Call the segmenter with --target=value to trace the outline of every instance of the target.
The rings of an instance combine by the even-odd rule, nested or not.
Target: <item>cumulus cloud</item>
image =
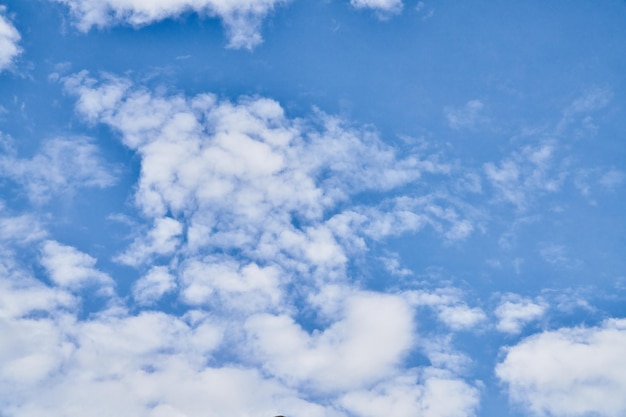
[[[286,4],[289,0],[157,0],[52,0],[62,3],[69,7],[79,29],[86,32],[93,27],[106,27],[121,24],[126,24],[138,27],[171,18],[176,18],[187,12],[193,12],[203,16],[218,17],[225,27],[229,41],[229,47],[250,49],[262,42],[260,27],[263,19],[277,6]]]
[[[507,384],[512,399],[528,408],[534,415],[562,417],[586,416],[617,417],[626,414],[626,363],[623,359],[623,353],[626,348],[626,321],[622,319],[611,319],[596,327],[563,328],[558,330],[544,332],[528,338],[516,345],[505,349],[505,358],[496,368],[496,375]]]
[[[71,289],[79,289],[87,284],[96,285],[103,287],[109,287],[113,285],[113,281],[111,277],[104,273],[95,269],[96,259],[70,246],[64,245],[52,240],[43,242],[41,254],[41,262],[47,271],[52,281],[61,287]]]
[[[346,300],[342,318],[327,329],[309,334],[289,317],[263,314],[251,317],[245,324],[255,356],[266,370],[292,384],[308,386],[320,392],[360,388],[390,375],[414,343],[413,336],[414,332],[413,313],[407,302],[399,296],[370,293],[356,293]]]
[[[313,416],[344,416],[357,411],[346,395],[360,393],[377,402],[406,389],[420,397],[401,396],[405,410],[421,410],[435,416],[472,415],[476,402],[475,389],[455,376],[460,356],[441,352],[427,373],[418,369],[411,379],[398,384],[404,362],[416,345],[415,303],[407,293],[389,294],[362,290],[351,274],[351,257],[365,254],[371,242],[430,227],[447,243],[466,239],[477,227],[480,216],[470,207],[444,193],[402,195],[401,189],[426,177],[446,179],[452,167],[427,154],[399,155],[371,129],[356,127],[338,117],[315,111],[307,118],[289,118],[277,101],[259,97],[243,97],[234,103],[206,93],[190,97],[153,92],[126,79],[106,75],[97,80],[82,72],[64,80],[67,91],[77,97],[76,108],[88,123],[108,125],[139,158],[141,169],[132,200],[146,222],[135,230],[132,241],[116,260],[146,272],[131,286],[134,299],[144,307],[151,307],[168,295],[186,315],[161,317],[194,328],[197,317],[210,317],[211,325],[223,331],[213,352],[237,365],[237,371],[209,364],[210,351],[194,357],[187,349],[178,360],[166,355],[179,349],[168,344],[158,351],[159,361],[127,365],[137,373],[106,377],[131,384],[131,377],[142,377],[140,387],[152,387],[149,395],[142,392],[127,393],[127,406],[143,416],[145,404],[152,404],[154,416],[197,412],[180,397],[163,392],[162,386],[180,386],[197,394],[200,385],[224,377],[223,397],[189,403],[203,405],[203,415],[246,414],[248,403],[267,413]],[[483,310],[467,306],[458,296],[432,305],[439,317],[453,330],[471,329],[483,320]],[[227,402],[229,382],[258,386],[250,395]],[[447,408],[436,401],[444,388],[459,394],[459,402]],[[99,315],[97,322],[117,316],[114,326],[121,326],[132,317],[124,311]],[[355,195],[381,195],[378,201],[351,202]],[[312,391],[324,399],[320,406],[305,400]],[[186,331],[176,335],[181,346],[190,344]],[[152,351],[143,354],[154,359]]]
[[[20,34],[10,20],[6,17],[6,7],[0,4],[0,72],[10,67],[13,63],[15,59],[22,51],[21,47],[18,45],[21,38]]]
[[[387,192],[426,176],[445,176],[451,168],[433,158],[411,155],[401,158],[372,131],[351,127],[341,119],[318,112],[309,119],[289,119],[277,102],[264,98],[243,98],[238,102],[220,101],[212,94],[201,94],[191,98],[155,94],[124,79],[108,76],[99,81],[82,72],[65,80],[66,89],[77,95],[77,109],[88,121],[105,123],[120,133],[123,142],[141,156],[141,173],[134,200],[144,215],[153,221],[152,230],[142,233],[117,260],[137,267],[159,256],[181,254],[195,262],[180,263],[180,268],[211,271],[243,269],[219,266],[224,258],[209,257],[216,251],[228,254],[234,251],[249,265],[269,263],[277,268],[268,282],[266,302],[276,299],[274,287],[282,273],[311,276],[326,280],[344,278],[349,250],[364,248],[364,239],[379,239],[431,225],[448,241],[466,238],[474,230],[474,217],[466,215],[468,208],[445,196],[403,197],[380,202],[380,206],[356,206],[338,210],[352,195],[373,190]],[[235,300],[232,285],[216,285],[212,274],[203,275],[203,285],[191,285],[187,278],[181,287],[188,301],[199,302],[217,298]],[[230,277],[241,276],[239,290],[247,288],[251,297],[254,286],[243,284],[247,279],[236,273]],[[181,276],[194,277],[200,274],[181,271]],[[214,287],[211,297],[201,287]],[[198,262],[206,264],[218,263],[199,268]]]
[[[502,332],[513,334],[519,333],[526,324],[542,317],[549,306],[540,298],[535,300],[514,294],[505,294],[501,299],[499,304],[495,310],[495,314],[498,321],[496,325],[496,329]]]
[[[24,186],[30,200],[37,203],[43,203],[49,200],[52,195],[66,194],[74,192],[77,188],[86,187],[104,188],[113,185],[116,179],[115,170],[107,166],[101,156],[98,148],[91,139],[82,137],[74,138],[57,138],[45,141],[40,152],[29,159],[19,158],[8,145],[4,156],[0,156],[0,175],[11,179]]]

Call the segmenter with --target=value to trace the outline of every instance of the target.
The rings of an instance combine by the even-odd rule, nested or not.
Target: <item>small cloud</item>
[[[626,178],[625,172],[616,169],[612,169],[602,175],[598,182],[602,186],[607,189],[612,191],[623,184]]]
[[[358,9],[365,9],[365,8],[374,10],[378,12],[383,13],[382,17],[392,14],[396,14],[401,12],[403,5],[402,0],[351,0],[351,5]]]
[[[104,273],[95,269],[96,259],[80,251],[73,247],[64,245],[52,240],[43,242],[41,256],[41,262],[47,271],[51,279],[56,285],[73,290],[77,290],[89,284],[95,284],[101,286],[104,294],[111,295],[114,282],[111,277]]]
[[[515,294],[507,294],[502,297],[498,306],[495,311],[498,322],[496,325],[496,329],[502,332],[513,334],[518,334],[526,324],[542,317],[549,306],[540,298],[533,300],[529,298],[525,298]]]
[[[488,120],[483,113],[484,105],[482,101],[475,99],[467,102],[464,106],[459,108],[447,107],[444,109],[444,113],[448,121],[449,127],[456,130],[465,129],[473,129],[487,122]]]

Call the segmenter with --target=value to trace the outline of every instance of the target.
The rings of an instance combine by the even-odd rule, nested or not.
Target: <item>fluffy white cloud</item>
[[[360,388],[389,376],[415,342],[414,333],[413,311],[403,297],[373,293],[356,293],[344,301],[345,305],[342,318],[323,331],[316,331],[310,335],[289,317],[263,314],[251,317],[246,324],[251,346],[256,357],[267,371],[296,386],[307,386],[322,392]]]
[[[10,178],[25,187],[29,198],[35,202],[41,203],[45,202],[54,194],[70,194],[80,187],[90,187],[105,188],[115,183],[115,172],[103,162],[97,146],[89,138],[78,137],[70,139],[58,138],[46,141],[43,146],[42,150],[30,159],[19,158],[11,148],[6,149],[6,154],[0,157],[0,175]]]
[[[545,314],[548,306],[543,300],[539,299],[534,300],[514,294],[505,294],[502,298],[495,312],[496,317],[499,321],[496,325],[497,330],[507,333],[518,334],[527,323],[540,318]]]
[[[126,264],[136,266],[149,261],[154,257],[160,255],[169,255],[173,253],[180,244],[180,237],[183,231],[183,225],[178,221],[169,217],[156,218],[151,230],[138,236],[126,251],[116,258],[119,261]]]
[[[324,407],[301,399],[299,393],[270,378],[264,377],[257,369],[240,366],[209,366],[211,356],[223,343],[226,324],[201,311],[189,311],[180,318],[160,312],[143,312],[133,315],[118,307],[109,308],[86,319],[78,319],[78,298],[61,289],[49,287],[32,277],[11,258],[0,253],[0,347],[0,393],[3,414],[19,417],[47,414],[61,414],[71,417],[88,414],[95,417],[112,415],[145,417],[206,415],[213,417],[228,415],[276,415],[282,413],[309,417],[344,416],[330,407]]]
[[[22,51],[19,43],[21,36],[10,20],[6,16],[6,7],[0,4],[0,72],[5,69],[11,66],[14,60]]]
[[[96,259],[80,251],[73,247],[64,245],[52,240],[48,240],[43,243],[42,248],[41,263],[47,271],[51,279],[55,284],[65,288],[76,290],[89,284],[101,286],[106,293],[111,293],[110,287],[114,284],[111,277],[104,273],[95,269]]]
[[[106,76],[101,83],[82,72],[65,80],[66,89],[78,96],[77,110],[91,122],[102,122],[119,132],[124,143],[141,156],[141,174],[135,196],[136,204],[153,223],[152,231],[143,232],[117,260],[137,267],[159,256],[181,256],[194,262],[179,262],[177,275],[185,277],[181,286],[186,300],[195,304],[236,299],[255,292],[265,300],[257,305],[274,305],[282,282],[277,278],[282,274],[326,281],[344,278],[349,250],[365,250],[365,239],[379,239],[431,225],[448,241],[466,238],[474,229],[474,216],[468,208],[443,195],[398,198],[384,201],[378,206],[353,206],[338,210],[352,195],[373,190],[387,192],[428,175],[446,176],[451,168],[434,158],[411,154],[401,159],[370,130],[350,128],[343,120],[317,112],[310,120],[287,118],[279,104],[266,98],[243,98],[237,103],[221,101],[209,93],[191,97],[158,95],[142,88],[133,87],[129,80]],[[273,265],[274,272],[250,279],[241,273],[245,265]],[[222,260],[212,256],[215,252],[228,254],[236,252],[243,265],[224,268]]]
[[[239,364],[242,381],[253,381],[282,405],[276,414],[319,415],[346,415],[353,406],[339,399],[351,392],[370,392],[373,383],[393,386],[411,349],[416,349],[415,305],[406,294],[394,295],[362,291],[352,280],[348,261],[355,254],[366,254],[369,242],[430,226],[444,241],[459,241],[474,231],[481,215],[446,194],[399,196],[399,188],[428,176],[446,179],[451,168],[434,157],[414,153],[400,157],[371,130],[356,128],[337,117],[315,112],[309,119],[288,118],[279,104],[270,99],[245,97],[234,103],[205,93],[192,97],[154,93],[127,80],[104,75],[99,82],[82,72],[65,80],[66,89],[77,97],[77,111],[90,122],[107,124],[140,159],[141,169],[133,200],[148,224],[116,260],[149,271],[133,285],[133,297],[147,307],[169,292],[180,301],[179,308],[209,311],[224,331],[221,347],[216,352]],[[407,409],[430,410],[431,416],[471,415],[475,405],[473,388],[453,376],[461,357],[447,348],[432,364],[448,368],[444,375],[414,378],[412,391],[424,393],[419,400],[403,397]],[[195,365],[195,374],[179,363],[176,370],[155,367],[145,381],[166,379],[197,393],[194,383],[180,383],[183,374],[189,381],[205,382],[232,370]],[[468,307],[458,297],[434,307],[443,321],[454,330],[472,328],[485,317],[480,309]],[[159,388],[154,388],[165,400],[152,410],[157,415],[193,412]],[[446,386],[460,395],[459,403],[448,410],[431,399]],[[373,192],[381,197],[379,202],[349,203],[354,196]],[[297,398],[310,398],[310,390],[325,398],[325,408]],[[134,392],[135,409],[141,415],[143,396]],[[213,398],[207,409],[214,410],[224,401]],[[264,393],[255,413],[266,410]],[[237,410],[247,410],[245,397]],[[225,407],[222,414],[235,410]]]
[[[218,17],[224,25],[229,39],[229,46],[235,48],[251,48],[259,44],[262,40],[259,30],[263,19],[268,14],[277,6],[287,3],[288,0],[54,0],[68,6],[80,30],[87,31],[93,27],[105,27],[120,24],[129,24],[137,27],[149,24],[169,18],[175,18],[186,12],[194,12],[202,16]]]
[[[626,412],[626,363],[623,359],[623,354],[626,349],[626,320],[610,319],[598,327],[563,328],[553,331],[544,332],[526,339],[520,343],[507,349],[505,358],[496,368],[497,377],[508,384],[511,397],[528,408],[535,415],[560,417],[589,416],[614,417],[623,416]]]

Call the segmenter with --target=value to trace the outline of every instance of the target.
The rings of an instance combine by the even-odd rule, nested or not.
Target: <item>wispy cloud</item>
[[[117,179],[115,169],[107,165],[100,154],[99,149],[90,138],[83,137],[57,138],[45,141],[41,151],[30,158],[20,158],[11,148],[9,143],[5,148],[6,153],[0,157],[0,176],[7,177],[20,184],[24,187],[29,199],[36,203],[45,203],[54,195],[71,195],[77,188],[88,187],[103,188],[113,185]]]
[[[488,122],[488,118],[484,114],[484,104],[481,100],[475,99],[467,102],[464,106],[456,108],[454,107],[447,107],[443,110],[449,125],[453,129],[472,129]]]

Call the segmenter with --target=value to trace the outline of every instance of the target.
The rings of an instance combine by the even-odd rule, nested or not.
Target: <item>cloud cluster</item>
[[[368,239],[379,239],[431,226],[446,240],[462,240],[474,231],[474,220],[467,208],[442,193],[414,196],[393,196],[393,189],[422,180],[422,176],[446,177],[450,167],[428,156],[411,155],[401,158],[372,131],[354,128],[340,119],[319,112],[311,119],[288,119],[277,102],[263,98],[242,98],[239,102],[221,101],[209,93],[191,97],[159,95],[140,87],[133,87],[129,80],[110,77],[98,81],[82,72],[65,80],[66,88],[78,97],[77,109],[88,121],[105,123],[120,134],[122,141],[141,156],[141,173],[135,195],[136,205],[152,223],[118,258],[121,262],[138,267],[162,258],[181,256],[176,264],[183,298],[193,304],[234,303],[246,296],[265,299],[259,306],[278,305],[280,290],[295,279],[302,285],[319,286],[321,282],[345,279],[349,254],[366,249]],[[374,192],[392,194],[375,205],[346,204],[352,197]],[[219,283],[220,276],[228,276],[228,285]]]
[[[93,27],[105,27],[123,24],[127,24],[137,27],[146,25],[166,19],[178,17],[187,12],[193,12],[203,16],[218,17],[225,27],[229,41],[229,47],[250,49],[262,42],[262,38],[259,31],[263,18],[277,6],[287,3],[287,0],[141,0],[52,0],[62,3],[69,7],[79,29],[86,32]]]
[[[42,230],[35,234],[19,225],[31,219],[5,215],[0,223],[9,246],[29,244],[38,249],[37,265],[22,267],[13,251],[0,252],[0,329],[9,336],[0,340],[0,397],[8,399],[1,411],[15,417],[54,412],[74,417],[94,409],[93,415],[147,416],[222,415],[387,416],[389,403],[403,416],[418,413],[432,417],[474,416],[479,402],[478,389],[458,374],[450,349],[430,349],[431,364],[413,369],[406,361],[419,346],[417,327],[419,307],[433,308],[452,331],[473,327],[485,317],[481,309],[468,307],[457,294],[426,301],[409,292],[385,293],[363,289],[349,267],[351,260],[366,253],[372,241],[429,227],[445,241],[464,239],[473,232],[473,220],[466,207],[443,193],[403,195],[402,186],[419,183],[423,177],[446,178],[451,168],[428,155],[412,154],[400,157],[374,133],[318,111],[309,119],[288,118],[279,104],[270,99],[245,97],[234,103],[206,93],[191,97],[155,93],[126,79],[107,76],[93,80],[85,72],[65,79],[66,90],[77,97],[77,110],[88,122],[107,124],[138,157],[141,169],[132,199],[143,220],[127,247],[114,260],[138,269],[139,279],[130,284],[99,270],[97,260],[79,248],[60,243]],[[88,140],[75,140],[79,157],[55,164],[54,151],[70,144],[55,138],[36,157],[65,168],[46,192],[92,184],[80,169],[88,159],[100,173],[96,147]],[[33,163],[12,154],[5,159],[5,171],[27,190],[39,183]],[[455,394],[455,401],[440,402],[446,392]],[[171,301],[176,308],[159,310]],[[119,294],[126,285],[130,294]]]
[[[6,7],[0,4],[0,72],[10,67],[13,63],[15,58],[20,54],[22,50],[19,44],[21,37],[19,33],[13,24],[6,16]]]
[[[626,414],[626,363],[623,359],[623,353],[626,348],[626,320],[611,319],[597,327],[563,328],[558,330],[544,332],[528,338],[518,344],[507,349],[505,359],[497,366],[496,374],[503,381],[507,383],[513,399],[527,407],[533,414],[541,416],[571,417],[591,415],[605,417],[617,417]]]

